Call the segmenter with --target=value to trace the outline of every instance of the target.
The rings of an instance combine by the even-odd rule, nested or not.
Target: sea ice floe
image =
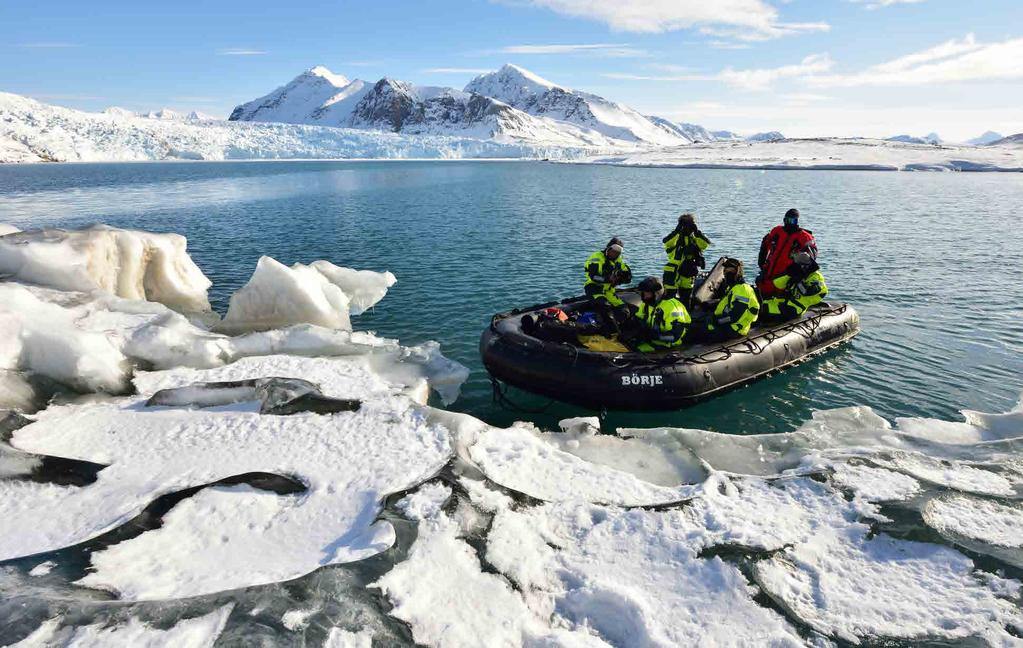
[[[923,517],[926,523],[944,535],[975,540],[991,545],[1010,548],[1023,548],[1023,508],[1017,503],[1007,504],[985,499],[960,495],[949,495],[937,497],[929,501],[922,511]]]
[[[1015,642],[1005,627],[1023,624],[1023,618],[1016,603],[1000,596],[1007,588],[994,586],[979,576],[969,558],[947,547],[926,543],[900,540],[881,534],[871,537],[866,523],[850,523],[839,526],[822,526],[813,538],[795,545],[756,565],[756,579],[769,595],[805,623],[819,632],[855,643],[872,638],[894,638],[920,640],[953,640],[979,636],[998,644]],[[1012,583],[1008,590],[1018,593],[1019,583]]]
[[[182,311],[210,311],[207,291],[211,283],[186,253],[186,237],[171,233],[165,234],[128,230],[98,225],[77,231],[40,230],[9,234],[0,238],[0,274],[10,275],[14,280],[66,290],[91,292],[102,291],[125,298],[158,302]]]
[[[59,617],[45,622],[33,633],[18,643],[13,644],[10,648],[41,648],[51,646],[66,646],[70,648],[138,648],[173,646],[177,648],[207,648],[212,646],[225,627],[233,607],[229,604],[202,616],[181,620],[167,629],[156,628],[134,617],[121,624],[107,625],[100,623],[76,627],[63,628]]]
[[[228,312],[217,329],[228,332],[239,332],[280,328],[298,324],[308,323],[332,329],[351,330],[350,312],[362,312],[378,302],[395,281],[394,274],[349,270],[321,260],[309,265],[297,263],[290,268],[265,255],[260,258],[250,281],[231,297]]]
[[[907,475],[883,468],[879,468],[863,464],[836,463],[832,477],[833,482],[856,493],[856,495],[865,499],[870,502],[896,501],[908,499],[920,492],[921,486],[917,480]]]
[[[546,435],[528,427],[519,425],[505,429],[489,428],[479,434],[475,442],[468,449],[469,458],[492,480],[505,487],[544,501],[580,500],[621,505],[654,505],[681,501],[690,498],[699,486],[684,484],[669,487],[656,485],[617,468],[594,463],[559,448],[558,443],[545,439]]]
[[[745,645],[802,646],[800,637],[781,615],[754,602],[755,589],[734,566],[717,557],[699,558],[697,548],[701,530],[680,511],[656,512],[565,502],[518,512],[509,510],[498,513],[488,542],[487,559],[498,568],[508,570],[537,613],[551,616],[563,628],[594,633],[605,643],[616,646]]]
[[[7,558],[59,548],[93,537],[128,520],[158,496],[254,471],[290,476],[308,486],[301,496],[282,496],[241,487],[207,489],[177,505],[165,518],[162,527],[92,554],[94,569],[82,583],[117,590],[127,599],[173,598],[297,577],[321,565],[364,558],[389,546],[394,533],[386,522],[374,522],[384,496],[421,482],[442,467],[451,453],[446,430],[429,424],[409,400],[387,396],[375,398],[365,386],[354,395],[368,398],[358,412],[324,415],[265,416],[250,411],[144,408],[140,398],[82,406],[52,407],[39,415],[38,422],[16,431],[11,444],[22,449],[109,464],[94,483],[82,488],[0,481],[0,512],[9,530],[0,540],[0,556]]]
[[[962,461],[939,459],[915,452],[900,452],[896,451],[873,457],[872,461],[881,466],[900,471],[921,480],[965,492],[987,495],[1014,495],[1017,485],[1014,480],[986,468],[976,467]]]

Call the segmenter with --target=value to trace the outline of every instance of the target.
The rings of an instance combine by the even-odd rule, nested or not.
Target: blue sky
[[[948,139],[966,139],[990,128],[1005,133],[1023,132],[1023,1],[1019,0],[550,0],[417,0],[282,2],[247,1],[150,3],[100,0],[0,3],[0,90],[28,95],[49,103],[90,110],[116,105],[140,111],[166,106],[226,116],[234,105],[264,94],[318,63],[349,77],[376,80],[385,75],[424,84],[461,87],[477,73],[511,61],[562,85],[600,94],[650,114],[745,132],[777,129],[794,136],[924,134],[934,130]]]

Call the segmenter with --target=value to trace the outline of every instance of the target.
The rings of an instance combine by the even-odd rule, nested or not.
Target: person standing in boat
[[[774,285],[773,280],[783,274],[790,264],[793,252],[797,250],[806,250],[815,260],[817,256],[817,246],[812,232],[799,226],[800,212],[795,208],[791,208],[785,214],[782,225],[776,226],[763,238],[758,257],[759,274],[755,283],[762,298],[781,294],[781,290]]]
[[[679,217],[677,226],[671,233],[662,239],[668,259],[663,271],[663,289],[669,294],[676,297],[688,308],[691,303],[691,298],[695,280],[700,268],[706,267],[703,252],[710,245],[710,241],[698,228],[693,213],[684,213]]]
[[[633,342],[635,350],[642,352],[651,352],[669,349],[681,346],[691,323],[691,318],[684,304],[665,289],[661,282],[655,277],[646,277],[638,286],[642,302],[634,320],[638,325],[634,334]]]
[[[616,295],[616,287],[632,281],[631,269],[622,256],[624,245],[620,238],[615,237],[610,240],[604,249],[593,253],[585,262],[586,281],[584,285],[585,294],[594,300],[596,308],[600,311],[609,327],[616,330],[630,317],[631,313],[627,305]]]
[[[784,273],[773,280],[773,285],[781,294],[764,300],[761,318],[776,321],[783,321],[799,317],[810,307],[822,301],[829,292],[818,264],[807,250],[798,250],[792,254],[790,264]]]
[[[708,319],[706,326],[706,340],[722,341],[747,335],[753,323],[757,320],[760,309],[759,301],[753,288],[745,282],[742,263],[739,259],[727,258],[723,264],[725,293]]]

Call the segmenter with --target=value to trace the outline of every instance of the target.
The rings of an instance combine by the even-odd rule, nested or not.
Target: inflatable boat
[[[481,360],[493,379],[539,395],[597,410],[668,410],[679,409],[779,371],[834,348],[852,339],[859,331],[859,314],[847,303],[821,302],[794,320],[751,328],[750,335],[723,343],[699,343],[661,352],[594,351],[580,343],[548,341],[526,332],[535,330],[530,324],[546,310],[555,307],[569,315],[588,309],[592,303],[587,297],[576,297],[496,314],[480,339]],[[618,291],[624,301],[638,306],[639,296],[633,289]],[[712,292],[706,281],[700,290]]]

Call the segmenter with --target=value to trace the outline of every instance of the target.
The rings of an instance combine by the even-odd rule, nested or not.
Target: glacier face
[[[425,129],[418,134],[410,134],[282,123],[256,123],[221,121],[163,120],[106,113],[90,113],[44,104],[26,97],[0,92],[0,162],[88,162],[174,160],[333,159],[368,159],[549,158],[569,158],[614,151],[597,137],[591,145],[581,138],[566,137],[554,138],[556,131],[538,127],[533,139],[491,138],[465,130],[459,135],[435,134]]]

